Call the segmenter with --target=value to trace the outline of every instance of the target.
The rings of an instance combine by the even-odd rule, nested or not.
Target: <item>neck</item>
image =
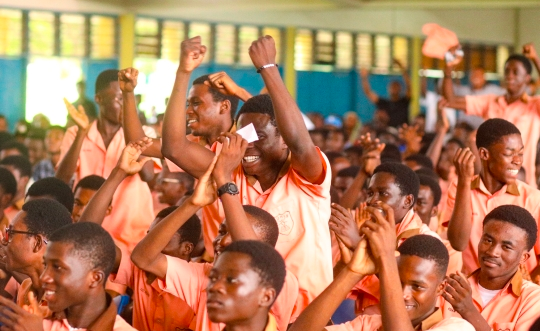
[[[485,186],[490,193],[493,194],[501,189],[501,188],[506,184],[499,181],[489,174],[489,173],[490,172],[483,170],[486,169],[486,165],[483,165],[482,169],[480,173],[480,176]]]
[[[97,128],[102,137],[106,147],[107,147],[112,139],[116,133],[121,127],[121,125],[120,124],[112,123],[100,116],[97,122]]]
[[[221,126],[217,126],[215,127],[217,128],[207,135],[204,136],[210,146],[219,138],[222,132],[229,132],[233,125],[233,121],[229,118],[228,120],[223,121],[222,125]]]
[[[507,103],[511,103],[518,100],[522,97],[526,90],[526,86],[524,86],[517,91],[518,92],[513,93],[507,90],[507,92],[505,96]]]
[[[491,290],[499,290],[504,288],[507,283],[511,280],[517,271],[517,268],[514,272],[497,277],[491,277],[485,273],[481,270],[478,277],[478,281],[481,286],[486,289]]]
[[[225,328],[226,331],[264,331],[268,322],[268,314],[266,311],[265,313],[261,312],[252,318],[232,324],[227,324]]]
[[[69,307],[66,311],[66,317],[70,326],[76,328],[87,328],[101,315],[106,311],[107,307],[107,301],[106,294],[104,288],[100,288],[98,295],[92,294],[88,296],[86,301],[80,304]]]
[[[411,320],[412,326],[413,324],[413,327],[416,331],[416,329],[422,322],[433,314],[438,308],[434,306],[430,311],[420,318],[416,320]]]

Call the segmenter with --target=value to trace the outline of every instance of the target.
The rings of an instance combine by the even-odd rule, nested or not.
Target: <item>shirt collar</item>
[[[528,104],[531,99],[529,95],[525,92],[521,95],[521,96],[519,100],[520,101],[526,104]],[[499,103],[503,103],[504,105],[508,105],[507,101],[506,100],[506,96],[504,95],[500,96],[499,97]]]
[[[278,182],[279,180],[287,174],[291,165],[291,154],[289,150],[288,156],[286,161],[283,165],[274,184]],[[254,186],[257,181],[257,179],[253,176],[245,174],[247,178],[248,183],[252,186]]]
[[[100,315],[96,318],[86,330],[89,331],[113,331],[115,322],[116,322],[117,308],[109,294],[106,294],[107,305],[107,309]],[[64,312],[58,314],[54,314],[55,319],[59,319],[60,318],[64,320],[64,324],[69,325],[65,316]]]
[[[477,189],[482,191],[491,195],[485,186],[481,178],[479,175],[475,177],[471,183],[471,188],[472,190]],[[506,188],[505,192],[512,195],[516,196],[520,196],[520,193],[518,187],[516,183],[513,183],[503,186],[503,188],[506,187]]]
[[[435,312],[421,322],[421,324],[415,329],[421,331],[428,330],[433,326],[443,320],[443,315],[441,309],[437,308],[436,308]]]
[[[518,270],[514,275],[510,281],[505,285],[501,291],[504,290],[508,289],[509,286],[513,294],[519,297],[521,294],[522,290],[523,278],[521,272]],[[473,277],[478,284],[479,282],[478,278],[481,270],[480,268],[475,271],[469,275],[469,278]]]

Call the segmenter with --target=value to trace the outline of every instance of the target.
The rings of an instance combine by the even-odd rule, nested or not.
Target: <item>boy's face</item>
[[[42,286],[45,291],[44,298],[48,303],[48,307],[54,312],[60,312],[70,307],[84,303],[87,299],[91,288],[97,286],[102,286],[102,282],[97,282],[95,272],[89,267],[88,262],[83,260],[78,254],[72,254],[73,248],[72,244],[57,242],[50,242],[45,253],[43,258],[45,268],[40,278],[42,282]]]
[[[33,266],[36,259],[40,259],[43,257],[39,255],[41,251],[35,252],[33,249],[36,243],[35,236],[21,233],[11,233],[7,243],[5,240],[6,234],[2,228],[4,239],[2,243],[5,254],[5,260],[7,271],[22,271],[29,267]],[[20,211],[10,223],[11,229],[15,231],[28,232],[28,228],[24,221],[26,215],[26,211]]]
[[[171,174],[165,167],[158,176],[156,183],[155,188],[158,194],[158,198],[160,203],[164,203],[173,206],[184,196],[186,191],[181,181],[177,177]]]
[[[417,325],[434,312],[436,303],[439,295],[441,295],[444,287],[443,282],[444,278],[438,269],[435,261],[425,259],[415,256],[404,255],[397,258],[399,274],[401,280],[404,298],[404,302],[410,319],[413,325]]]
[[[232,239],[230,233],[228,232],[228,228],[226,218],[220,225],[218,230],[218,234],[213,241],[213,246],[214,250],[215,258],[216,259],[226,247],[232,243]],[[254,217],[249,214],[246,214],[247,219],[249,220],[255,233],[257,237],[257,241],[264,237],[263,229],[259,227],[255,226],[257,221]]]
[[[524,262],[529,258],[529,254],[527,250],[527,233],[522,229],[510,223],[499,220],[490,220],[483,226],[483,234],[478,245],[478,259],[481,269],[481,274],[480,279],[481,285],[489,289],[489,281],[503,280],[505,282],[513,276],[518,269],[520,263]]]
[[[177,231],[176,231],[166,247],[160,252],[166,255],[178,257],[181,252],[182,252],[184,247],[183,246],[188,242],[182,242],[181,244],[181,238]],[[158,217],[157,216],[151,224],[147,233],[153,230],[153,229],[157,224],[163,220],[163,218]]]
[[[45,140],[45,144],[47,148],[47,152],[51,154],[55,154],[60,153],[61,144],[64,136],[65,135],[63,131],[59,129],[52,129],[47,132],[47,134]]]
[[[424,224],[429,225],[431,217],[436,216],[436,211],[434,211],[434,199],[433,194],[430,187],[426,185],[420,185],[419,193],[414,207],[414,211],[418,214]]]
[[[209,317],[212,322],[218,323],[235,324],[250,320],[257,314],[262,304],[268,300],[267,295],[267,289],[261,283],[260,275],[251,267],[251,257],[245,254],[236,252],[225,252],[216,261],[212,269],[209,274],[209,282],[207,288],[207,309]]]
[[[34,165],[38,162],[45,158],[46,154],[45,146],[43,140],[37,139],[26,138],[25,141],[25,145],[27,146],[29,154],[29,161]]]
[[[519,170],[523,162],[523,154],[524,148],[520,134],[513,134],[502,137],[501,140],[491,145],[487,150],[483,148],[480,149],[480,156],[487,164],[487,172],[498,181],[502,183],[509,184],[514,183],[517,178]]]
[[[350,186],[354,180],[354,178],[353,177],[349,177],[337,176],[334,181],[334,185],[333,185],[337,192],[339,197],[341,198],[345,192]]]
[[[410,209],[412,206],[412,199],[410,195],[406,196],[402,195],[401,190],[395,181],[394,175],[384,172],[378,172],[371,177],[367,192],[368,198],[366,202],[372,206],[378,201],[383,202],[391,207],[394,211],[395,220],[399,223]]]
[[[90,200],[95,194],[97,191],[85,188],[80,187],[75,191],[74,198],[74,205],[72,213],[73,222],[76,223],[78,222],[81,216]]]
[[[520,92],[529,82],[531,78],[529,74],[528,75],[524,66],[521,62],[516,60],[513,60],[506,63],[504,72],[505,84],[507,91],[513,94]]]
[[[108,87],[100,91],[96,95],[96,101],[100,108],[100,112],[105,119],[110,122],[114,124],[121,125],[122,121],[123,98],[121,90],[120,90],[118,81],[112,81]]]
[[[222,120],[220,116],[220,108],[223,104],[220,102],[215,102],[208,86],[204,84],[194,84],[189,91],[186,113],[187,126],[191,129],[192,134],[195,136],[207,136],[211,134],[216,127],[220,127]]]
[[[345,143],[345,138],[342,132],[336,131],[330,131],[328,134],[325,144],[326,148],[327,151],[340,152],[342,151]]]

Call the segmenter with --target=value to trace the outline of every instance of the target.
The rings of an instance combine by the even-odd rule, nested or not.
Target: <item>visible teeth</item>
[[[253,162],[259,159],[261,157],[257,156],[246,156],[242,159],[246,162],[249,162],[247,163]]]
[[[190,124],[196,122],[196,120],[194,119],[190,119],[192,120],[188,120],[188,124]]]
[[[45,291],[45,294],[48,295],[52,295],[56,292],[52,291]]]
[[[517,175],[519,171],[520,170],[508,170],[508,172],[510,172],[512,174]]]

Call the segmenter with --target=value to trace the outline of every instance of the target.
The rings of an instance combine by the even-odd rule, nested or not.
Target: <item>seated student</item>
[[[60,126],[55,125],[48,128],[46,134],[44,142],[45,142],[46,152],[47,153],[46,157],[35,165],[33,171],[33,179],[37,181],[38,180],[44,178],[51,177],[55,177],[55,168],[58,163],[60,156],[60,150],[62,141],[65,134],[65,128]]]
[[[6,215],[5,210],[10,206],[12,201],[16,194],[17,190],[17,183],[14,177],[10,171],[4,168],[0,167],[0,230],[8,226],[10,221]]]
[[[9,156],[18,155],[28,158],[29,156],[28,148],[22,143],[15,140],[11,140],[4,143],[0,147],[0,160],[1,160]]]
[[[237,241],[227,246],[216,261],[208,276],[209,280],[206,291],[208,292],[206,303],[209,318],[212,322],[225,324],[224,330],[229,331],[241,329],[256,331],[277,331],[278,329],[274,316],[268,311],[280,293],[285,281],[286,272],[285,263],[282,257],[272,246],[255,240]]]
[[[469,274],[478,268],[478,243],[482,235],[482,223],[486,214],[498,206],[505,204],[511,204],[523,207],[531,212],[536,220],[540,220],[540,191],[516,179],[518,172],[522,165],[524,147],[520,132],[514,124],[502,119],[494,118],[486,121],[479,127],[476,137],[476,143],[482,163],[482,169],[479,176],[474,176],[474,156],[469,149],[460,149],[454,159],[458,178],[448,190],[447,205],[441,217],[442,222],[448,222],[448,238],[453,247],[459,251],[463,251],[464,273]],[[540,274],[538,267],[538,257],[540,253],[540,242],[534,244],[534,251],[530,251],[531,257],[525,263],[529,272],[533,275]]]
[[[417,235],[404,242],[398,249],[399,257],[395,255],[395,245],[396,239],[393,209],[387,205],[381,205],[386,217],[383,217],[377,208],[367,207],[373,218],[363,224],[362,229],[365,236],[353,252],[341,244],[342,256],[348,261],[347,265],[321,295],[314,300],[299,317],[289,331],[341,330],[358,331],[393,330],[407,330],[474,331],[473,327],[463,319],[452,317],[443,319],[442,311],[436,306],[439,297],[444,291],[445,279],[449,258],[446,248],[438,239],[427,235]],[[380,313],[369,315],[360,315],[350,322],[327,327],[330,317],[352,288],[365,277],[378,272],[381,284]]]
[[[433,178],[426,175],[418,175],[420,185],[419,188],[418,198],[415,204],[414,209],[415,212],[420,218],[424,224],[428,225],[431,230],[436,232],[438,228],[438,206],[441,196],[441,190],[438,182]]]
[[[520,264],[531,258],[530,251],[537,241],[538,223],[527,210],[521,207],[513,205],[503,205],[493,209],[483,220],[483,233],[478,245],[478,261],[481,267],[468,277],[461,273],[450,275],[447,279],[447,285],[443,294],[446,301],[440,306],[445,316],[460,316],[473,324],[477,331],[502,330],[528,331],[530,327],[539,316],[540,298],[540,286],[524,279],[520,270]]]
[[[414,154],[407,156],[404,160],[404,164],[406,165],[414,171],[419,170],[417,169],[423,168],[434,169],[433,164],[431,160],[428,156],[420,154]]]
[[[156,275],[143,271],[132,264],[129,253],[124,249],[118,248],[115,262],[110,279],[114,283],[129,287],[133,290],[133,318],[132,325],[139,331],[162,329],[193,329],[192,323],[195,313],[183,300],[164,291],[159,287]],[[107,180],[96,191],[92,191],[92,196],[80,218],[80,222],[89,222],[101,224],[106,215],[116,189],[124,179],[137,173],[145,162],[136,160],[147,146],[130,143],[125,148],[118,163]],[[201,224],[198,216],[192,216],[187,222],[174,233],[162,251],[163,254],[189,262],[193,249],[201,236]],[[149,231],[152,231],[154,227],[178,207],[172,206],[161,211],[151,225]],[[107,288],[112,284],[108,283]]]
[[[340,170],[335,177],[333,186],[336,190],[340,199],[341,199],[343,195],[352,184],[357,175],[360,170],[360,166],[351,166]]]
[[[156,184],[153,189],[157,191],[159,202],[170,206],[177,205],[183,197],[184,198],[188,194],[192,193],[194,186],[194,178],[190,175],[184,172],[171,172],[166,164],[157,178]]]
[[[33,183],[29,188],[26,195],[25,202],[41,198],[47,198],[55,200],[61,203],[72,214],[74,203],[74,197],[73,193],[68,185],[62,181],[56,178],[52,177],[47,177],[49,178],[44,178]]]
[[[3,234],[3,238],[1,242],[4,247],[6,270],[9,272],[17,272],[29,276],[21,284],[20,290],[18,290],[16,302],[21,306],[29,304],[28,295],[31,291],[40,303],[44,295],[43,284],[40,277],[44,270],[43,257],[52,233],[63,226],[72,223],[71,216],[64,206],[54,200],[42,198],[26,202],[23,206],[21,212],[11,221],[10,225]]]
[[[50,236],[47,249],[43,258],[44,269],[40,277],[48,307],[53,314],[45,319],[28,311],[38,310],[34,298],[27,309],[23,309],[5,298],[0,298],[0,321],[7,330],[32,330],[55,331],[82,330],[125,331],[136,330],[116,314],[116,306],[106,292],[104,286],[115,261],[115,247],[111,236],[102,228],[95,224],[85,222],[66,225]]]
[[[79,181],[75,187],[74,191],[74,204],[72,214],[73,222],[78,222],[86,207],[90,200],[94,195],[98,191],[105,181],[103,177],[96,175],[90,175],[83,178]],[[112,208],[110,204],[106,209],[106,215],[109,215]]]
[[[24,143],[28,150],[28,156],[30,161],[34,167],[42,160],[46,157],[45,138],[45,131],[41,129],[32,129],[28,134],[25,139]]]
[[[23,207],[27,186],[31,178],[32,170],[31,164],[26,157],[18,155],[12,155],[0,160],[0,166],[9,170],[13,175],[17,182],[17,192],[13,198],[12,203],[5,211],[5,214],[11,221]]]
[[[205,174],[200,178],[193,195],[189,196],[180,207],[153,228],[143,240],[137,245],[132,254],[132,260],[136,266],[155,275],[160,279],[158,283],[162,289],[184,300],[197,313],[196,330],[206,330],[218,331],[224,329],[222,324],[214,323],[209,319],[206,303],[206,297],[208,293],[204,291],[208,283],[207,275],[213,264],[191,263],[163,254],[166,243],[170,241],[174,232],[185,223],[187,219],[203,206],[213,203],[216,197],[216,192],[210,179],[211,174],[218,186],[227,180],[241,160],[248,143],[238,135],[226,133],[230,141],[224,145],[219,157],[216,157]],[[217,262],[224,248],[238,240],[258,240],[275,247],[279,234],[278,225],[274,217],[264,210],[254,206],[242,206],[241,202],[229,191],[220,194],[225,214],[225,219],[220,226],[218,235],[213,242]],[[287,272],[284,288],[270,311],[276,319],[278,331],[286,331],[288,324],[294,321],[303,304],[299,295],[299,283],[291,272]]]

